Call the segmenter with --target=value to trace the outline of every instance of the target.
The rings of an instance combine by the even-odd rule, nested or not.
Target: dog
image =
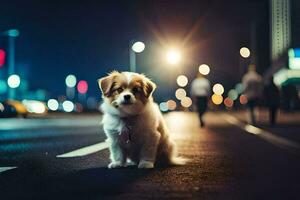
[[[116,168],[125,167],[131,165],[138,165],[138,168],[147,169],[154,168],[155,164],[159,163],[171,165],[181,165],[185,163],[185,159],[177,156],[176,147],[174,143],[171,139],[168,130],[158,106],[153,100],[152,94],[156,88],[156,84],[149,79],[145,75],[131,72],[122,72],[114,71],[105,77],[98,79],[99,88],[102,92],[103,102],[101,106],[103,114],[102,122],[104,131],[107,137],[109,143],[109,147],[111,163],[108,166],[108,168]]]

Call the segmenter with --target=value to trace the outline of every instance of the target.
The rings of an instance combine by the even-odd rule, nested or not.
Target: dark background
[[[250,47],[251,22],[256,24],[256,45],[257,67],[259,72],[263,73],[270,65],[269,50],[269,15],[268,0],[197,0],[180,0],[160,1],[156,0],[136,1],[69,1],[65,0],[59,1],[41,1],[29,0],[25,1],[9,0],[3,0],[0,7],[0,30],[2,31],[12,28],[19,28],[20,34],[16,43],[16,67],[22,78],[28,79],[30,89],[42,88],[48,90],[53,97],[65,93],[64,79],[66,75],[71,73],[76,75],[79,80],[84,79],[89,83],[89,95],[101,96],[95,80],[113,69],[122,70],[128,70],[129,62],[129,42],[134,39],[141,40],[147,45],[145,51],[137,56],[138,71],[148,74],[160,85],[156,96],[163,99],[160,94],[164,94],[171,89],[165,86],[175,85],[175,78],[180,72],[186,74],[191,78],[195,76],[200,64],[207,63],[211,68],[210,78],[212,82],[222,82],[228,90],[240,79],[237,75],[239,63],[239,49],[243,46]],[[164,52],[171,46],[179,47],[184,52],[182,65],[177,68],[169,67],[164,60]],[[5,69],[0,69],[0,73],[4,73]],[[5,44],[3,36],[1,45]]]

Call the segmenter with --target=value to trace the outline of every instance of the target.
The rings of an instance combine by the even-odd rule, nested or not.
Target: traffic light
[[[0,68],[5,64],[5,60],[6,54],[4,50],[2,49],[0,49]]]

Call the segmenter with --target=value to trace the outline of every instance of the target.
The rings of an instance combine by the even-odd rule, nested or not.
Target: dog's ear
[[[110,94],[110,90],[112,86],[113,83],[112,78],[111,76],[107,76],[102,78],[101,78],[97,80],[98,82],[99,87],[103,95],[108,97]]]
[[[146,98],[149,98],[152,94],[156,88],[156,84],[149,79],[147,78],[146,77],[143,85],[143,92]]]

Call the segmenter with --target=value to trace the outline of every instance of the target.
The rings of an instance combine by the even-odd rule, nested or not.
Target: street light
[[[240,53],[239,62],[239,74],[238,78],[240,79],[240,76],[242,76],[245,70],[244,66],[248,64],[245,63],[249,63],[248,62],[247,58],[249,58],[251,53],[250,52],[249,48],[245,47],[241,47],[243,48],[240,48],[240,52],[238,53]]]
[[[130,49],[129,47],[130,55],[130,71],[132,72],[136,72],[136,53],[140,53],[144,51],[145,47],[145,44],[144,43],[140,41],[137,41],[133,43],[131,41],[130,44]]]
[[[8,76],[9,76],[15,73],[15,38],[19,36],[20,33],[19,32],[17,29],[11,29],[4,32],[0,33],[1,35],[8,36],[8,47],[9,45],[8,52]],[[12,99],[14,99],[16,94],[15,95],[15,90],[13,90],[10,86],[9,90],[8,97]]]
[[[168,51],[166,57],[167,55],[167,60],[170,64],[175,65],[179,63],[181,59],[181,54],[178,50],[174,49]]]
[[[250,50],[246,47],[242,47],[240,50],[240,54],[243,58],[247,58],[250,57]]]
[[[10,75],[7,80],[7,81],[9,88],[14,88],[12,89],[19,87],[21,80],[20,82],[20,77],[18,75],[14,74],[12,75]]]
[[[76,76],[71,74],[67,76],[65,80],[65,83],[67,87],[66,88],[66,96],[71,99],[73,99],[75,96],[75,88],[77,81]]]
[[[210,71],[210,67],[206,64],[201,64],[199,67],[199,73],[201,73],[203,75],[208,75]]]

